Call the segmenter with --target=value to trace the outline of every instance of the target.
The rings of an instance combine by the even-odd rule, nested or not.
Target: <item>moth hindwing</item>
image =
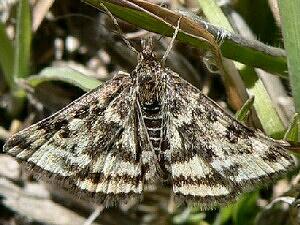
[[[185,81],[169,68],[163,67],[157,60],[148,46],[141,53],[141,59],[132,74],[119,74],[103,85],[88,93],[53,115],[27,128],[11,137],[4,146],[4,150],[30,167],[33,173],[72,189],[80,195],[90,197],[100,203],[108,205],[125,201],[131,198],[140,198],[147,186],[163,182],[169,182],[177,199],[197,204],[205,210],[232,201],[241,193],[250,189],[254,186],[275,179],[294,166],[294,161],[279,143],[257,131],[248,128],[234,119],[210,99],[189,83]]]

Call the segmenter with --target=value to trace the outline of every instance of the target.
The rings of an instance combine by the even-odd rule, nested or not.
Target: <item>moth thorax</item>
[[[161,94],[161,87],[160,82],[159,82],[153,77],[148,76],[142,78],[140,83],[139,84],[139,98],[141,102],[141,104],[145,104],[150,105],[154,103],[155,102],[160,102]]]

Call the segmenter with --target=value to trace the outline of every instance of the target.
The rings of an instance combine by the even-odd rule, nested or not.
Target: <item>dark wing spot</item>
[[[75,154],[77,146],[77,143],[74,143],[70,149],[70,153]]]
[[[238,135],[231,130],[227,130],[225,136],[228,141],[232,143],[237,143],[238,141],[239,136],[236,136]]]
[[[68,127],[66,126],[62,128],[60,132],[60,136],[63,138],[68,138],[70,135],[70,131]]]
[[[89,113],[89,110],[90,106],[88,105],[83,105],[82,107],[76,110],[75,109],[74,115],[73,117],[78,119],[82,119],[87,117]]]
[[[202,157],[208,162],[210,162],[214,159],[217,158],[217,155],[214,153],[212,148],[210,144],[206,142],[202,142],[201,144],[200,142],[200,149],[198,150],[198,154]]]
[[[213,187],[213,186],[220,185],[225,185],[228,183],[224,179],[219,173],[215,172],[211,172],[204,177],[194,177],[181,175],[176,177],[173,177],[173,185],[179,187],[187,185],[205,185]]]
[[[238,140],[240,137],[242,133],[242,131],[241,127],[236,123],[234,122],[230,124],[227,128],[225,137],[230,141],[228,142],[234,143],[238,142]]]
[[[46,133],[52,133],[52,134],[59,130],[63,127],[67,126],[69,122],[67,119],[63,118],[56,118],[54,119],[44,120],[40,122],[37,125],[39,130],[40,129],[45,130]]]
[[[7,142],[5,147],[7,148],[5,149],[9,149],[15,147],[13,146],[17,146],[21,148],[22,149],[28,148],[26,147],[30,145],[31,144],[26,141],[27,139],[28,141],[28,137],[22,134],[15,134],[14,136],[10,138],[8,142]]]
[[[58,130],[62,128],[63,127],[67,126],[69,122],[68,120],[63,118],[60,118],[55,121],[53,121],[53,128],[54,130]]]
[[[111,175],[105,176],[102,172],[94,173],[85,172],[80,175],[80,179],[83,180],[89,179],[93,184],[97,184],[99,183],[113,181],[111,180],[118,182],[123,181],[126,183],[128,183],[138,186],[139,182],[141,179],[141,174],[137,174],[137,176],[132,176],[127,174],[119,175]]]
[[[217,121],[219,116],[217,111],[213,110],[208,110],[207,115],[207,119],[212,122],[216,122]]]
[[[224,167],[222,168],[224,175],[228,177],[231,176],[236,176],[238,175],[238,171],[240,167],[240,165],[238,164],[234,164],[232,165],[228,166],[230,167]]]
[[[283,150],[285,149],[280,146],[270,146],[268,150],[263,157],[264,160],[266,161],[273,162],[280,161],[281,159],[281,157],[283,157],[288,160],[291,160],[290,156],[286,154],[284,154],[284,152],[281,153],[280,151],[285,151]]]

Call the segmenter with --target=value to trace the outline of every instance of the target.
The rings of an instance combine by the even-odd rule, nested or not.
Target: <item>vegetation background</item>
[[[89,90],[106,81],[120,70],[130,72],[137,63],[136,55],[124,44],[110,18],[104,13],[98,10],[100,2],[104,2],[111,12],[122,19],[119,24],[126,38],[139,49],[140,39],[151,34],[148,30],[158,33],[155,37],[155,51],[160,57],[169,45],[170,39],[164,36],[172,36],[178,10],[191,20],[200,24],[198,29],[187,23],[182,26],[178,38],[181,42],[176,42],[168,59],[167,65],[212,98],[227,110],[248,125],[264,131],[267,135],[280,139],[285,139],[294,143],[298,142],[298,114],[300,107],[300,85],[299,81],[300,65],[300,23],[298,19],[300,12],[300,0],[267,0],[229,0],[225,1],[205,0],[194,0],[110,1],[88,0],[83,1],[61,0],[1,0],[0,5],[0,185],[0,224],[107,224],[132,225],[137,224],[252,225],[293,225],[300,224],[299,189],[300,177],[297,173],[299,168],[287,175],[285,179],[243,195],[237,202],[215,210],[204,212],[197,207],[175,206],[170,195],[170,189],[160,187],[155,193],[146,193],[143,203],[133,202],[128,205],[105,209],[100,206],[76,199],[73,195],[48,184],[44,184],[27,175],[15,160],[1,152],[2,146],[10,135],[57,111]],[[220,50],[223,56],[234,60],[225,59],[220,63],[218,56],[215,52]],[[290,150],[298,160],[297,147]],[[149,3],[154,3],[160,6],[154,10]],[[167,12],[164,8],[173,10]],[[282,49],[285,44],[286,52]]]

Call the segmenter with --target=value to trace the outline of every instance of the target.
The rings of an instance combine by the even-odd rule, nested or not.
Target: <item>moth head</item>
[[[153,42],[152,37],[147,37],[146,39],[142,39],[141,43],[142,49],[141,54],[141,58],[145,60],[155,60],[156,58],[156,57],[153,51]]]

